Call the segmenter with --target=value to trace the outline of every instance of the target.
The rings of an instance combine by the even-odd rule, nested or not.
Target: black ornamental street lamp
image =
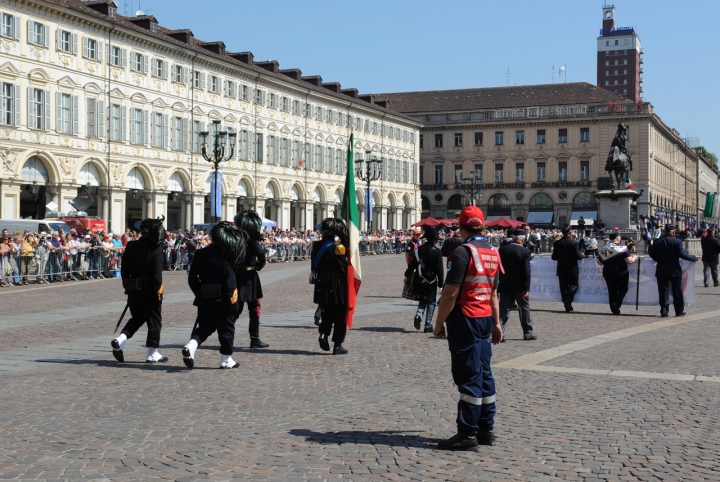
[[[477,197],[480,192],[482,184],[482,170],[475,170],[470,172],[471,176],[466,178],[464,176],[462,179],[462,186],[463,190],[470,198],[472,205],[476,205]]]
[[[371,232],[371,203],[370,188],[371,182],[380,179],[382,174],[382,159],[370,159],[371,151],[366,151],[367,162],[360,158],[356,163],[356,177],[367,184],[365,205],[366,207],[366,212],[367,232]],[[374,168],[374,164],[378,164],[377,168]],[[363,171],[363,165],[364,164],[365,168]]]
[[[219,131],[221,120],[214,120],[213,145],[212,156],[208,156],[207,149],[207,138],[210,133],[206,131],[198,133],[202,139],[202,155],[204,159],[214,165],[214,171],[215,175],[213,181],[215,190],[217,190],[217,184],[219,165],[222,161],[227,161],[233,157],[234,153],[236,136],[236,132]],[[225,158],[225,153],[226,137],[229,138],[231,146],[229,155]],[[217,212],[218,208],[216,205],[213,214],[213,222],[217,224],[218,220]]]

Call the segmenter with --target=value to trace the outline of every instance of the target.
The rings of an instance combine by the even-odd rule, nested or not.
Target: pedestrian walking
[[[669,317],[669,290],[672,289],[673,303],[676,317],[685,316],[682,286],[682,270],[679,263],[680,259],[691,261],[699,261],[701,257],[688,254],[683,247],[683,242],[675,236],[676,230],[674,225],[668,224],[665,228],[665,235],[654,242],[650,249],[650,256],[657,263],[656,274],[661,317]],[[693,282],[694,274],[689,282]]]
[[[529,301],[530,291],[531,269],[530,262],[532,258],[532,251],[524,246],[525,234],[521,228],[514,231],[512,242],[501,246],[498,251],[503,269],[499,275],[499,286],[498,284],[500,319],[503,332],[503,342],[505,338],[506,327],[509,317],[509,313],[513,304],[517,304],[524,340],[536,340],[531,319]]]
[[[623,300],[628,290],[629,280],[629,272],[628,265],[635,263],[638,257],[632,254],[627,245],[622,245],[622,240],[619,231],[611,231],[609,234],[609,242],[602,248],[601,256],[597,257],[597,263],[603,266],[603,277],[606,283],[608,291],[608,299],[611,311],[615,315],[619,315]]]
[[[126,247],[121,268],[122,283],[128,298],[128,304],[131,316],[118,337],[112,340],[113,355],[117,361],[124,362],[124,348],[127,340],[131,338],[141,326],[147,323],[148,330],[146,342],[147,352],[146,363],[164,363],[169,359],[158,352],[162,323],[161,308],[163,296],[163,256],[161,244],[165,237],[164,216],[158,219],[147,219],[140,222],[138,228],[141,234],[139,240],[128,242]]]
[[[584,257],[580,250],[578,242],[572,239],[570,226],[566,224],[562,228],[562,238],[554,242],[551,259],[557,261],[557,265],[556,274],[558,277],[561,295],[566,312],[573,312],[572,304],[575,295],[579,287],[579,272],[578,261],[583,259]]]
[[[196,322],[189,341],[182,349],[183,361],[189,369],[195,368],[195,350],[211,335],[217,331],[220,347],[220,369],[238,368],[240,364],[232,359],[234,345],[235,325],[239,308],[239,299],[235,272],[242,268],[247,246],[248,234],[225,220],[213,226],[211,233],[212,243],[206,247],[197,251],[188,276],[188,283],[195,297],[193,304],[198,308]]]
[[[413,260],[407,269],[412,273],[413,285],[413,293],[418,305],[414,321],[414,328],[419,331],[425,314],[424,333],[433,333],[432,319],[437,305],[437,290],[443,285],[444,277],[444,270],[441,251],[437,246],[439,239],[438,231],[432,227],[425,227],[422,238],[426,241],[413,252]]]
[[[451,373],[460,393],[457,420],[458,434],[437,444],[440,450],[475,450],[478,445],[492,445],[495,439],[494,430],[495,403],[496,399],[495,384],[491,369],[492,344],[498,344],[502,338],[497,291],[500,271],[500,257],[485,237],[484,214],[478,206],[468,206],[462,210],[459,217],[460,233],[466,242],[454,251],[449,262],[450,266],[441,297],[434,333],[436,339],[447,335],[451,358]]]
[[[709,286],[710,279],[712,276],[713,286],[720,286],[720,283],[718,279],[718,264],[720,252],[720,241],[715,236],[713,229],[708,229],[706,236],[701,238],[702,257],[703,267],[703,279],[705,288]]]
[[[266,264],[265,250],[260,242],[262,223],[261,217],[253,209],[237,214],[234,219],[236,226],[247,233],[249,238],[243,264],[236,272],[239,307],[238,316],[242,313],[243,305],[247,303],[249,319],[250,348],[266,348],[270,346],[261,340],[259,336],[261,305],[260,300],[263,296],[262,286],[258,273]]]
[[[318,341],[321,349],[325,351],[330,351],[329,339],[332,332],[332,340],[334,344],[333,355],[343,355],[348,353],[347,349],[342,346],[346,336],[347,327],[345,318],[347,310],[347,268],[346,245],[348,241],[347,227],[342,219],[327,218],[321,222],[322,239],[313,243],[311,261],[316,277],[314,288],[314,303],[322,306],[322,318],[318,329],[319,333]],[[334,242],[338,236],[340,243]]]

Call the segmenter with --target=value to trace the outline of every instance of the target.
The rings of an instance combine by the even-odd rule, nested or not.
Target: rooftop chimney
[[[246,52],[234,53],[230,53],[229,56],[241,62],[246,64],[251,65],[254,63],[254,57],[252,53],[253,52],[248,51]]]
[[[368,95],[359,95],[358,98],[368,103],[373,103],[372,100],[372,95],[370,94],[366,94]]]
[[[267,60],[269,61],[255,62],[255,66],[256,65],[270,72],[277,73],[279,72],[279,63],[275,60]]]
[[[341,87],[340,83],[336,82],[331,82],[327,83],[323,83],[322,86],[323,87],[336,93],[340,93],[341,91]]]
[[[318,75],[314,76],[305,76],[300,79],[311,84],[319,87],[322,86],[322,77]]]
[[[194,35],[191,30],[187,29],[181,29],[179,30],[174,30],[166,32],[169,36],[189,45],[193,45]]]
[[[347,89],[342,89],[341,92],[342,93],[353,98],[358,98],[358,90],[355,88],[351,88]]]
[[[302,80],[302,73],[300,69],[284,69],[286,70],[281,70],[278,72],[294,80],[298,81]]]
[[[198,47],[199,46],[207,50],[219,55],[224,56],[226,51],[226,47],[223,41],[218,41],[216,42],[206,42],[198,43]]]

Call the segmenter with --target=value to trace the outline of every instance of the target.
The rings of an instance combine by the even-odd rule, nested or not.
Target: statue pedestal
[[[594,195],[598,200],[598,218],[601,219],[609,231],[616,227],[622,230],[635,229],[636,222],[636,201],[642,195],[642,191],[638,192],[634,190],[624,189],[616,190],[604,190],[595,192]]]

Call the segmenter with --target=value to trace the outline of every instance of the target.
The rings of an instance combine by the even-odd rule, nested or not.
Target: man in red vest
[[[440,302],[439,311],[433,335],[437,338],[445,337],[445,322],[451,358],[451,373],[460,393],[457,418],[458,434],[437,444],[440,450],[477,450],[478,445],[492,445],[495,438],[493,431],[495,410],[495,385],[490,365],[492,352],[491,344],[498,344],[502,339],[497,289],[502,268],[498,252],[492,248],[484,234],[484,214],[478,206],[467,206],[459,215],[460,233],[465,243],[455,249],[448,263],[448,271]]]

